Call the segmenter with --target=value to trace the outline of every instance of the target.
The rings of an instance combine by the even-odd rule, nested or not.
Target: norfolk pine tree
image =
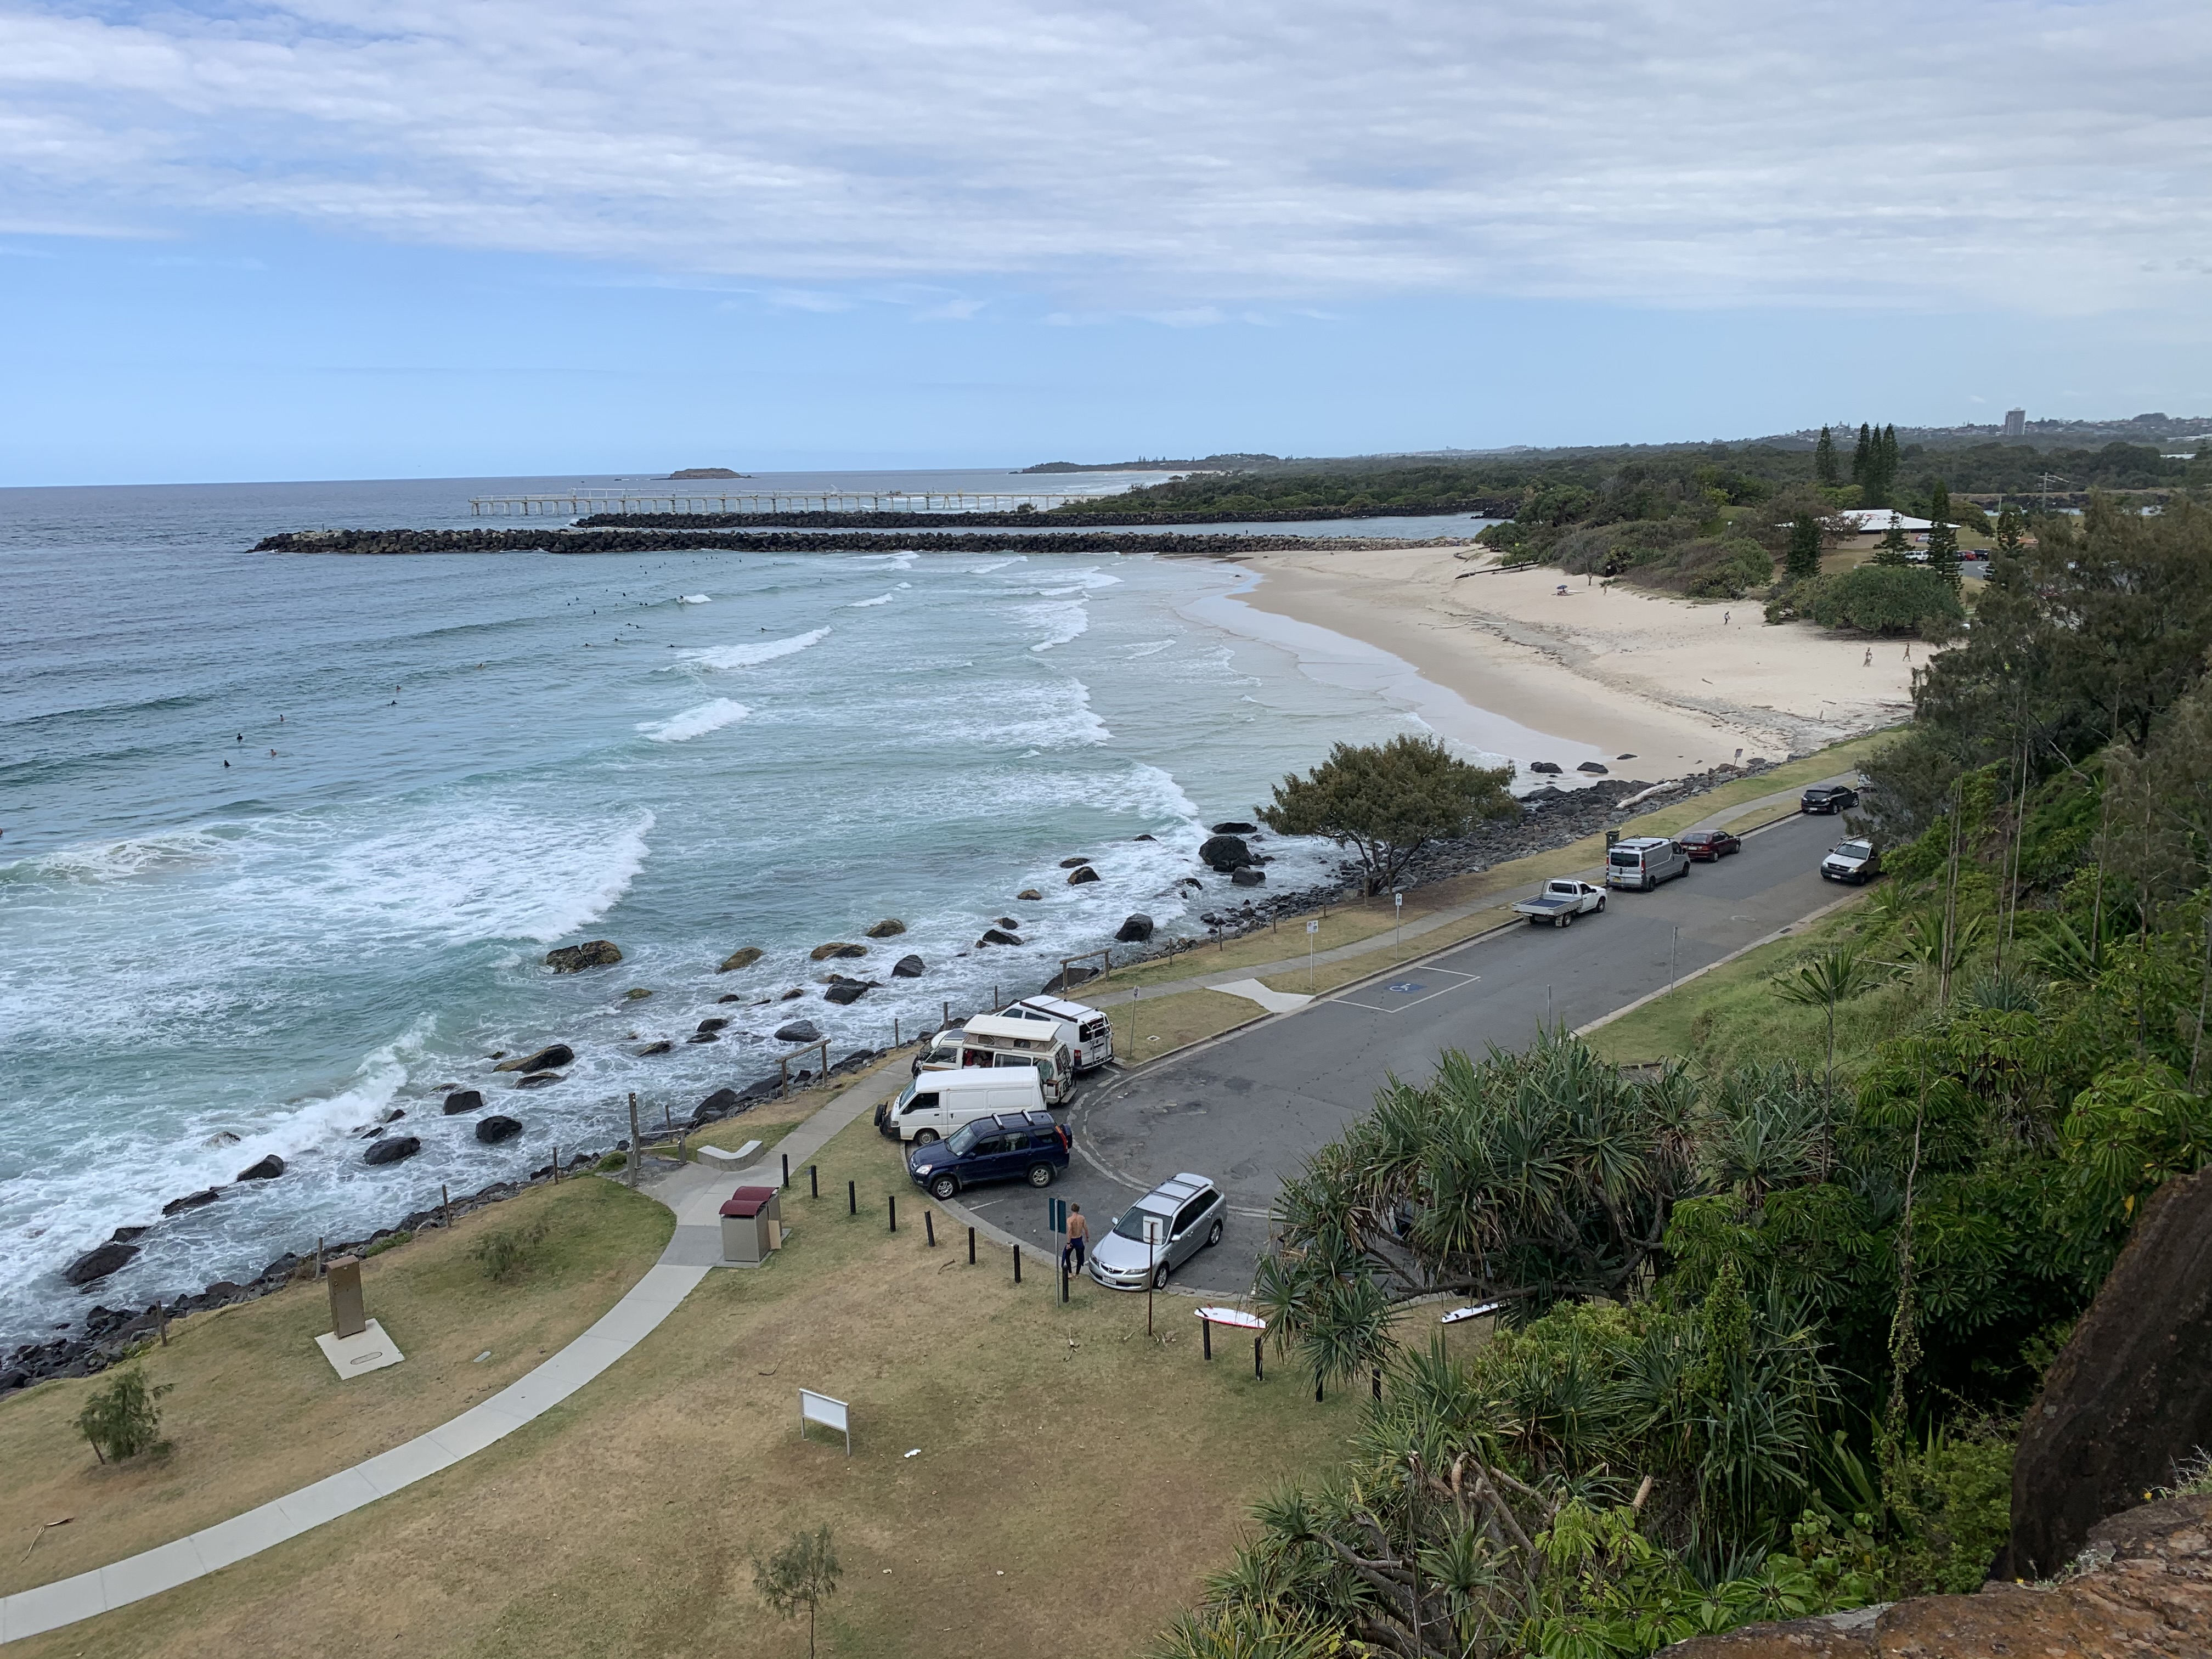
[[[1801,513],[1792,520],[1784,566],[1784,580],[1793,582],[1809,579],[1819,575],[1823,532],[1820,520],[1809,514]]]
[[[1936,481],[1931,490],[1930,515],[1933,523],[1928,535],[1927,562],[1929,569],[1946,578],[1954,592],[1960,590],[1961,580],[1955,526],[1948,521],[1951,508],[1948,489],[1940,479]]]
[[[842,1568],[835,1551],[830,1528],[825,1523],[816,1533],[798,1532],[783,1547],[765,1557],[753,1557],[755,1589],[769,1608],[785,1620],[795,1620],[803,1610],[808,1620],[810,1659],[816,1652],[816,1624],[819,1604],[836,1592]]]
[[[1840,482],[1833,439],[1830,428],[1823,425],[1814,452],[1815,481],[1823,487],[1832,488],[1838,486]]]

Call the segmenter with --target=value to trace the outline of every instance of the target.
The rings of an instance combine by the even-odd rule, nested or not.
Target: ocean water
[[[916,544],[866,555],[325,558],[248,553],[264,532],[320,525],[466,524],[468,494],[524,480],[0,491],[0,1062],[11,1087],[0,1137],[0,1342],[40,1334],[95,1300],[122,1307],[252,1273],[322,1235],[354,1237],[413,1208],[626,1134],[629,1091],[652,1122],[774,1069],[775,1028],[803,1015],[843,1051],[914,1031],[941,1011],[1036,989],[1065,955],[1100,946],[1133,909],[1171,931],[1227,895],[1178,889],[1210,821],[1247,817],[1273,781],[1346,741],[1436,725],[1474,756],[1486,741],[1374,673],[1327,672],[1322,646],[1239,632],[1234,568],[1150,556],[946,555]],[[82,1293],[58,1270],[116,1227],[155,1223],[164,1201],[233,1177],[269,1152],[290,1170],[154,1226],[130,1267]],[[526,1126],[518,1140],[487,1149],[439,1101],[451,1085],[475,1086]],[[578,1052],[562,1084],[516,1093],[488,1058],[561,1040]],[[424,1150],[398,1166],[365,1167],[359,1131],[396,1109]],[[541,965],[550,946],[604,936],[623,948],[619,967],[562,977]],[[1333,849],[1279,843],[1276,884],[1320,877]],[[884,983],[849,1008],[821,998],[829,966]],[[809,951],[831,939],[867,942],[862,961],[815,964]],[[976,948],[1001,915],[1021,919],[1022,948]],[[772,481],[921,487],[922,474]],[[1071,889],[1060,860],[1090,855],[1103,880]],[[681,1042],[709,1014],[732,1019],[714,1044]],[[763,959],[728,975],[716,964],[746,945]],[[908,951],[928,964],[917,981],[888,976]],[[861,941],[885,917],[907,924],[897,939]],[[1009,488],[1006,474],[973,474],[965,488]],[[1126,487],[1112,475],[1048,486]]]

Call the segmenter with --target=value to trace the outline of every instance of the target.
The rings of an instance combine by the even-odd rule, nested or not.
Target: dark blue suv
[[[942,1201],[968,1187],[992,1181],[1024,1179],[1035,1188],[1047,1188],[1069,1164],[1071,1146],[1069,1132],[1043,1110],[1001,1114],[969,1121],[941,1142],[916,1146],[908,1155],[908,1171],[915,1183]]]

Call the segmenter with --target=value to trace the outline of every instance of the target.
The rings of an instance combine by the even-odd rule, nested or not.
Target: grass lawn
[[[1007,1255],[985,1244],[973,1268],[956,1229],[924,1245],[921,1197],[904,1180],[896,1150],[860,1121],[823,1150],[823,1200],[791,1194],[791,1246],[766,1270],[716,1272],[631,1354],[559,1407],[457,1468],[214,1577],[20,1645],[25,1656],[360,1653],[396,1656],[792,1656],[805,1652],[805,1630],[775,1622],[753,1595],[750,1556],[823,1522],[832,1526],[845,1577],[823,1621],[822,1652],[836,1656],[1126,1656],[1139,1650],[1233,1551],[1249,1503],[1279,1479],[1336,1456],[1355,1423],[1356,1398],[1313,1404],[1310,1386],[1271,1358],[1265,1383],[1233,1346],[1205,1364],[1188,1298],[1158,1298],[1159,1343],[1145,1335],[1145,1299],[1082,1284],[1064,1310],[1045,1272],[1012,1285]],[[804,1384],[852,1402],[854,1455],[825,1436],[799,1439],[795,1390]],[[40,1501],[78,1505],[95,1479],[82,1471]],[[177,1416],[177,1459],[215,1429]],[[884,1196],[900,1194],[900,1232],[886,1232]],[[848,1218],[842,1188],[858,1180],[860,1214]],[[409,1371],[410,1364],[349,1382],[351,1390]],[[262,1419],[240,1412],[233,1436],[258,1432]],[[352,1393],[330,1415],[366,1408]]]
[[[9,1398],[0,1412],[0,1592],[11,1593],[106,1565],[248,1510],[433,1428],[509,1383],[591,1324],[643,1274],[668,1240],[674,1218],[661,1205],[603,1182],[580,1179],[533,1189],[368,1259],[362,1268],[367,1309],[408,1357],[403,1364],[342,1382],[313,1340],[330,1328],[327,1290],[309,1280],[257,1301],[194,1315],[172,1324],[169,1346],[150,1348],[143,1362],[149,1380],[176,1385],[161,1404],[171,1453],[102,1468],[72,1424],[86,1396],[108,1378],[59,1379]],[[479,1237],[544,1221],[548,1231],[537,1271],[513,1287],[491,1284],[467,1253]],[[67,1515],[70,1524],[48,1530],[25,1559],[35,1528]]]

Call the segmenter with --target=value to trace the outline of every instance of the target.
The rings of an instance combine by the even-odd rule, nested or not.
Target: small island
[[[740,479],[750,476],[723,467],[703,467],[675,471],[667,476],[668,481],[714,479]]]

